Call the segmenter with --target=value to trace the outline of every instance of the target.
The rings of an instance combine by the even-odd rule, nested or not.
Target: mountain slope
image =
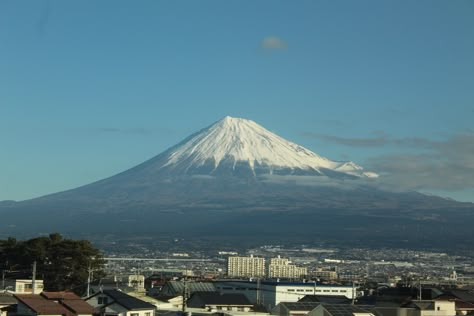
[[[144,163],[111,177],[78,188],[25,201],[0,203],[0,232],[15,234],[27,231],[31,233],[54,231],[77,233],[106,232],[119,234],[145,232],[149,234],[175,234],[185,229],[187,234],[225,234],[231,231],[237,243],[241,236],[267,236],[271,233],[284,238],[290,237],[278,233],[289,229],[287,222],[301,227],[295,229],[292,236],[296,238],[312,238],[318,236],[345,236],[349,238],[376,238],[380,240],[406,238],[407,232],[417,229],[417,239],[424,238],[433,243],[442,232],[444,241],[454,236],[459,240],[473,233],[468,223],[474,220],[474,208],[472,203],[461,203],[414,192],[391,192],[376,188],[376,175],[351,162],[333,161],[280,137],[249,120],[226,117]],[[451,225],[457,226],[455,231],[442,230]]]
[[[336,162],[320,156],[313,152],[303,147],[288,141],[269,131],[252,121],[239,118],[233,118],[228,116],[196,134],[178,146],[169,151],[163,168],[191,174],[196,173],[215,173],[221,165],[237,174],[239,168],[245,168],[251,171],[253,175],[269,174],[329,175],[333,176],[336,174],[352,176],[375,177],[376,173],[364,173],[363,168],[351,162]],[[324,171],[332,171],[327,174]]]

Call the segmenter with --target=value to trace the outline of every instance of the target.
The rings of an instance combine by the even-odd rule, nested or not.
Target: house
[[[462,300],[462,301],[474,304],[474,292],[466,290],[456,289],[451,289],[451,290],[443,294],[436,298],[444,297],[442,298],[450,298]]]
[[[307,314],[310,316],[375,316],[375,312],[361,307],[360,306],[341,304],[321,304]]]
[[[335,304],[331,304],[320,302],[308,302],[310,301],[302,302],[301,301],[292,303],[286,302],[282,302],[272,309],[271,314],[281,316],[303,316],[307,315],[310,316],[420,316],[419,311],[413,308],[385,307],[378,307],[366,305]]]
[[[17,304],[17,300],[14,298],[12,294],[6,293],[0,293],[0,316],[6,316],[8,312],[11,307]]]
[[[282,302],[275,306],[271,311],[271,315],[288,316],[301,316],[306,315],[322,303],[318,302],[303,302]]]
[[[176,296],[156,296],[153,298],[157,301],[154,305],[157,307],[157,310],[173,309],[177,309],[181,310],[183,305],[183,297],[182,295],[178,295]]]
[[[18,301],[17,310],[17,315],[28,316],[39,316],[37,315],[46,316],[73,316],[74,314],[68,310],[63,306],[51,300],[49,300],[37,294],[16,294],[15,297]]]
[[[411,306],[419,310],[419,316],[452,316],[456,315],[456,309],[454,300],[436,299],[434,300],[412,300]]]
[[[470,292],[465,290],[453,289],[437,297],[436,300],[447,300],[454,301],[457,315],[466,315],[474,312],[474,294]]]
[[[94,308],[88,304],[75,294],[68,292],[44,292],[41,294],[20,294],[14,295],[18,302],[17,309],[17,315],[33,316],[42,315],[54,316],[58,315],[65,316],[92,316],[96,312]]]
[[[187,301],[187,307],[196,308],[200,308],[215,312],[228,311],[233,311],[248,312],[252,310],[253,304],[247,299],[245,295],[241,294],[221,294],[218,292],[195,292]]]
[[[97,309],[101,315],[114,316],[154,316],[156,307],[150,303],[144,301],[117,290],[106,290],[97,293],[86,299],[86,302]]]
[[[137,289],[128,285],[132,284],[132,280],[130,280],[128,276],[120,276],[115,276],[108,278],[102,278],[94,281],[90,283],[90,287],[89,290],[91,295],[97,293],[101,292],[105,290],[111,290],[118,289],[127,292],[136,290]]]
[[[33,280],[31,279],[8,279],[6,280],[5,281],[5,289],[12,293],[17,294],[38,294],[42,292],[43,290],[43,280],[35,280],[34,292],[33,289]]]
[[[74,293],[70,292],[42,292],[40,295],[44,298],[64,306],[67,310],[75,315],[82,316],[91,316],[97,312],[94,308]]]

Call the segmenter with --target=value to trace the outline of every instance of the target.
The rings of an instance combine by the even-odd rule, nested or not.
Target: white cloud
[[[378,185],[387,185],[392,188],[399,188],[403,190],[418,190],[422,191],[439,190],[449,191],[472,190],[474,186],[474,132],[466,131],[441,140],[436,140],[418,137],[404,138],[394,138],[382,132],[373,137],[359,138],[343,137],[325,134],[305,133],[305,135],[318,138],[324,141],[350,147],[369,148],[378,148],[387,147],[399,149],[395,154],[392,150],[385,154],[369,158],[364,167],[380,174]]]
[[[261,42],[260,47],[264,49],[274,50],[278,50],[287,49],[288,47],[287,43],[282,39],[278,37],[274,36],[266,36]]]

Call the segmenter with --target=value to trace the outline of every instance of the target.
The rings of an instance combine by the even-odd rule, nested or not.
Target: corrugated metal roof
[[[187,291],[191,294],[195,292],[216,292],[216,289],[213,283],[207,282],[187,282]],[[184,282],[182,281],[170,281],[165,284],[165,287],[169,287],[170,290],[175,294],[179,295],[183,293],[184,291]]]

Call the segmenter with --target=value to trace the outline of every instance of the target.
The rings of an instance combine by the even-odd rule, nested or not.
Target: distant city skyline
[[[114,175],[147,160],[227,115],[250,119],[281,136],[332,160],[350,160],[379,174],[383,181],[401,188],[474,202],[474,3],[470,1],[370,1],[362,2],[284,1],[233,2],[211,1],[139,1],[62,2],[44,1],[0,2],[0,200],[23,200],[70,189]]]

